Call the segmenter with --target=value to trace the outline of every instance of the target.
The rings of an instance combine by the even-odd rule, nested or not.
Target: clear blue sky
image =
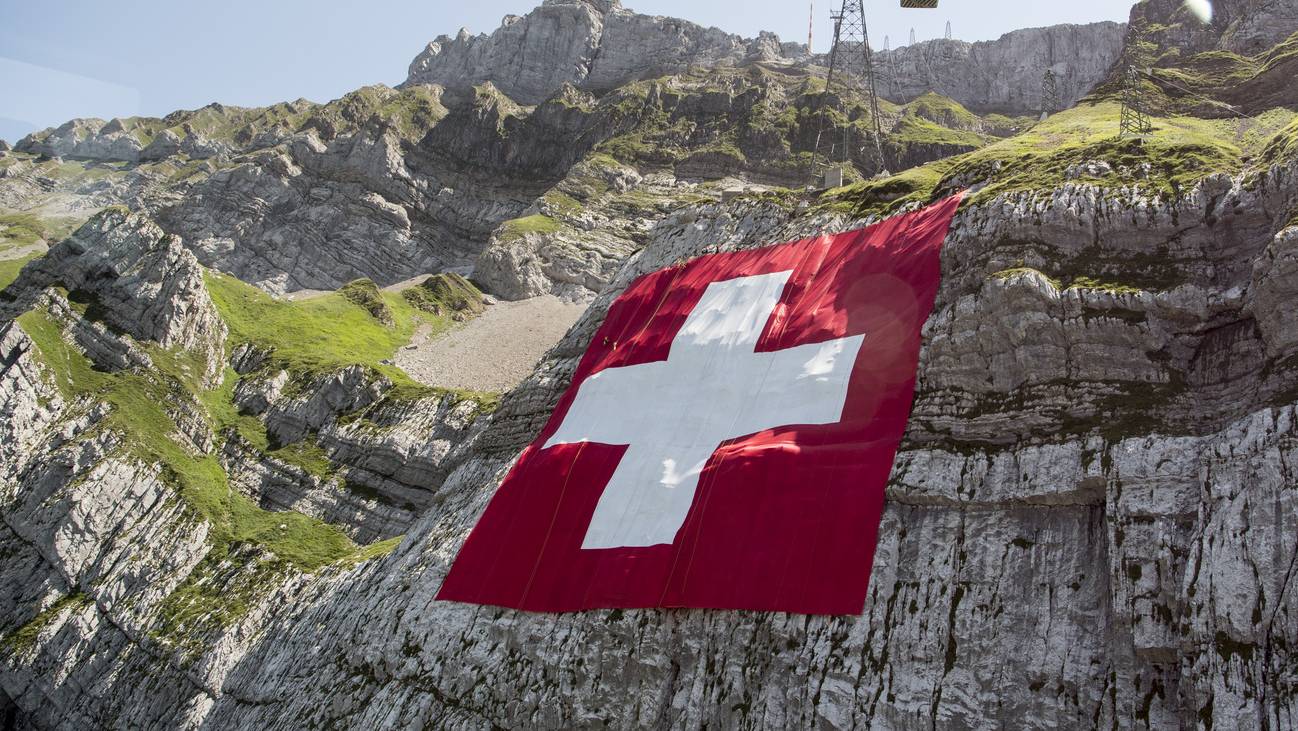
[[[435,36],[467,27],[474,33],[492,31],[506,14],[524,14],[540,0],[480,0],[473,2],[378,0],[351,3],[301,0],[0,0],[0,138],[13,141],[27,132],[80,116],[162,115],[174,110],[199,107],[213,101],[249,107],[302,97],[325,102],[364,84],[402,82],[409,61]],[[965,40],[990,39],[1012,29],[1060,23],[1126,19],[1132,0],[1092,0],[1080,3],[1028,0],[942,0],[939,10],[900,10],[897,0],[865,0],[873,38],[880,47],[886,33],[893,48],[904,44],[913,26],[919,40],[942,36],[946,20],[952,21],[955,37]],[[675,16],[749,37],[767,29],[787,40],[805,41],[809,9],[806,0],[779,3],[759,0],[624,0],[626,6],[643,13]],[[816,0],[816,45],[823,50],[830,36],[828,9],[842,0]]]

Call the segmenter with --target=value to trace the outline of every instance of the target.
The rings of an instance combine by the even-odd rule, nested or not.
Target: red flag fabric
[[[913,398],[921,328],[931,311],[940,278],[940,247],[959,202],[958,196],[864,229],[749,250],[708,255],[638,278],[613,304],[547,424],[508,474],[456,558],[437,598],[541,611],[570,611],[594,608],[689,607],[770,610],[815,614],[857,614],[863,610],[886,484]]]

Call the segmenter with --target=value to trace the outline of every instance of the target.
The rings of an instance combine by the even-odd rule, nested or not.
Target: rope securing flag
[[[637,278],[613,303],[546,426],[514,465],[463,546],[437,598],[542,611],[571,611],[594,608],[687,607],[768,610],[815,614],[857,614],[863,609],[887,481],[913,398],[921,329],[931,310],[940,278],[939,250],[960,199],[957,195],[919,211],[889,219],[864,229],[756,249],[708,255]]]

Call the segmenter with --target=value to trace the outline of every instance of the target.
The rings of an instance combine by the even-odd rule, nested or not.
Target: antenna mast
[[[807,51],[809,57],[813,52],[813,46],[814,10],[814,0],[810,0],[810,6],[808,30]]]

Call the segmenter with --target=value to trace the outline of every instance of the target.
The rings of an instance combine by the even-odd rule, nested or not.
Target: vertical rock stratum
[[[1112,87],[1075,89],[1076,105],[1037,123],[1031,105],[981,77],[978,63],[1026,70],[1042,43],[1095,84],[1113,76],[1097,47],[1073,27],[1025,31],[966,49],[963,90],[916,87],[882,105],[892,174],[872,178],[879,161],[848,152],[857,179],[836,190],[803,191],[817,130],[848,131],[865,120],[863,100],[849,92],[819,93],[822,69],[768,36],[753,42],[600,3],[551,2],[487,37],[435,41],[403,88],[368,87],[326,104],[300,101],[251,110],[217,105],[158,118],[76,122],[29,136],[0,160],[0,573],[0,713],[16,728],[955,728],[1286,729],[1298,724],[1298,494],[1291,466],[1298,456],[1298,105],[1290,71],[1298,38],[1293,1],[1220,3],[1216,24],[1200,29],[1177,3],[1149,0],[1132,12],[1157,24],[1148,82],[1154,132],[1120,139]],[[925,331],[914,410],[893,470],[865,613],[850,618],[688,610],[619,610],[547,615],[433,601],[451,560],[517,454],[544,423],[613,298],[637,276],[688,257],[859,226],[967,188],[942,254],[942,286]],[[474,284],[501,298],[566,297],[589,307],[518,386],[501,395],[419,383],[394,364],[416,332],[439,334],[488,308]],[[662,66],[644,74],[588,44],[613,32]],[[1222,111],[1236,89],[1255,89],[1246,118]],[[513,50],[547,49],[544,63],[513,58]]]

